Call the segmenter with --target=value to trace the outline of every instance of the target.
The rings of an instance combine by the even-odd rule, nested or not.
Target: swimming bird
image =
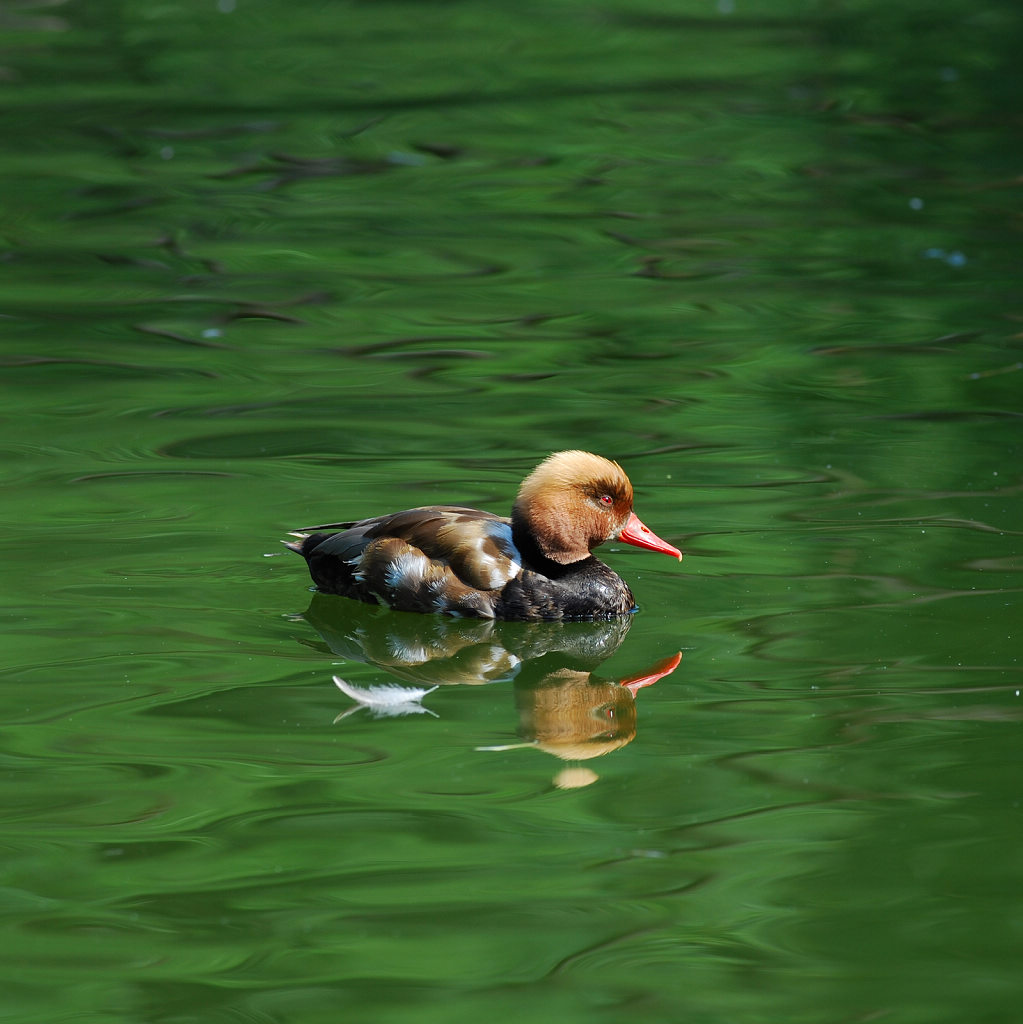
[[[402,611],[429,612],[509,620],[577,620],[614,618],[637,610],[632,592],[622,579],[590,552],[602,543],[614,540],[681,558],[683,553],[647,528],[632,510],[634,489],[618,463],[588,452],[573,450],[551,454],[523,480],[509,518],[462,506],[439,505],[416,508],[357,521],[305,528],[290,534],[298,539],[286,545],[306,559],[313,581],[321,592],[337,594]]]

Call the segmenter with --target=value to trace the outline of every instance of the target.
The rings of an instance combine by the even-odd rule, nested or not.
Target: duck
[[[587,451],[571,450],[550,454],[522,481],[509,517],[458,505],[430,505],[353,521],[291,531],[285,545],[305,559],[316,590],[402,611],[516,621],[608,620],[637,611],[632,591],[621,577],[591,553],[594,548],[613,540],[682,559],[682,552],[649,529],[633,511],[633,487],[619,463]]]

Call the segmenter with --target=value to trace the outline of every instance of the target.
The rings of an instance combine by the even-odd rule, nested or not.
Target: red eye
[[[599,499],[602,504],[606,506],[609,506],[613,504],[613,497],[607,494],[603,494]]]

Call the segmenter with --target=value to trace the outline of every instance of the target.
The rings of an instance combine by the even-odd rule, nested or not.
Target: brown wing
[[[424,597],[426,589],[435,604],[444,590],[463,597],[466,588],[486,591],[499,589],[521,572],[521,558],[511,538],[510,520],[486,512],[459,506],[428,506],[340,525],[342,531],[320,539],[316,535],[333,527],[312,528],[296,532],[310,539],[301,545],[303,554],[339,559],[354,566],[356,575],[381,598],[396,607],[409,602],[396,599],[411,588]]]

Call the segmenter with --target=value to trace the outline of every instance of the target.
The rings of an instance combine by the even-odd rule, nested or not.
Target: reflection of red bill
[[[678,666],[682,659],[682,653],[679,652],[658,662],[646,672],[640,675],[631,677],[621,680],[620,684],[629,690],[635,696],[641,688],[652,685],[662,678],[672,673]]]
[[[684,557],[681,551],[655,534],[638,518],[634,512],[630,512],[629,518],[620,533],[618,539],[628,544],[675,556],[680,560]]]

